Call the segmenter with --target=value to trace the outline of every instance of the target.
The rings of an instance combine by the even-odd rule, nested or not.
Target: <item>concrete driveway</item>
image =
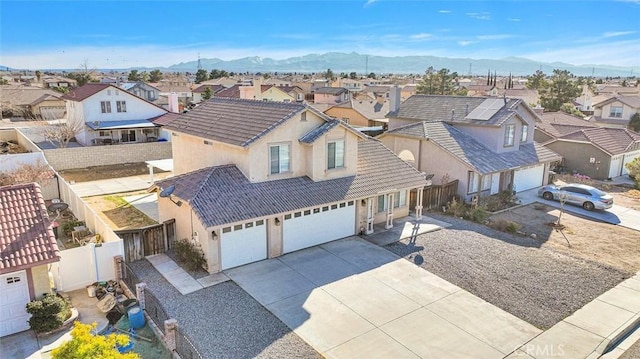
[[[588,211],[579,206],[568,204],[564,206],[566,212],[581,216],[585,218],[593,219],[607,223],[613,224],[640,231],[640,211],[620,206],[614,204],[612,208],[604,211],[596,210],[592,211]],[[538,202],[557,208],[560,208],[560,202],[546,200],[538,196],[537,193],[538,188],[521,192],[517,194],[517,196],[523,204]]]
[[[535,327],[388,251],[355,236],[226,271],[227,275],[325,357],[334,358],[366,357],[371,358],[432,358],[436,357],[459,358],[503,358],[541,332]]]

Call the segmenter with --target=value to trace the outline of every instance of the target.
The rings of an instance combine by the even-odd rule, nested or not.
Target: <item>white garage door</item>
[[[0,336],[4,336],[30,329],[27,320],[31,317],[26,311],[26,305],[30,300],[26,272],[20,271],[0,276]]]
[[[514,184],[516,192],[519,192],[542,186],[543,181],[544,169],[544,164],[532,166],[528,167],[525,167],[515,171],[514,178]]]
[[[631,162],[636,158],[640,157],[640,151],[635,151],[624,155],[624,157],[622,169],[622,175],[627,175],[628,171],[626,167],[626,164]]]
[[[266,225],[264,220],[260,220],[255,222],[250,222],[222,229],[220,248],[221,246],[221,267],[223,270],[258,261],[267,258],[267,244]]]
[[[310,247],[353,235],[355,234],[355,205],[354,200],[337,204],[329,205],[285,215],[283,231],[283,252],[286,253]]]

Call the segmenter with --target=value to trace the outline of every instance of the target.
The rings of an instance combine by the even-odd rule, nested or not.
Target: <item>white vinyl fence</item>
[[[53,264],[51,268],[57,289],[61,291],[70,291],[82,288],[96,282],[101,281],[114,280],[116,276],[114,264],[114,256],[123,255],[123,249],[122,240],[105,243],[98,245],[92,243],[79,247],[61,251],[61,260]]]

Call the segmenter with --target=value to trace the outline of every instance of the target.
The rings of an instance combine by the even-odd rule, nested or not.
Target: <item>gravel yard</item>
[[[539,248],[539,242],[527,237],[518,237],[494,230],[485,226],[436,213],[426,213],[430,217],[450,223],[451,227],[418,236],[413,244],[406,240],[388,245],[385,248],[418,264],[422,267],[541,329],[546,330],[584,305],[631,275],[617,269],[594,262],[572,257],[547,248]]]
[[[162,302],[169,315],[176,318],[179,325],[189,336],[205,358],[322,358],[319,354],[294,333],[283,323],[234,283],[230,281],[206,288],[187,295],[182,295],[162,277],[148,261],[141,260],[130,264],[135,273]]]

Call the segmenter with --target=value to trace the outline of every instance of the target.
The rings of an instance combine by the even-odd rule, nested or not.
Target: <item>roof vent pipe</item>
[[[451,118],[452,122],[454,119],[455,111],[453,108],[451,111]]]

